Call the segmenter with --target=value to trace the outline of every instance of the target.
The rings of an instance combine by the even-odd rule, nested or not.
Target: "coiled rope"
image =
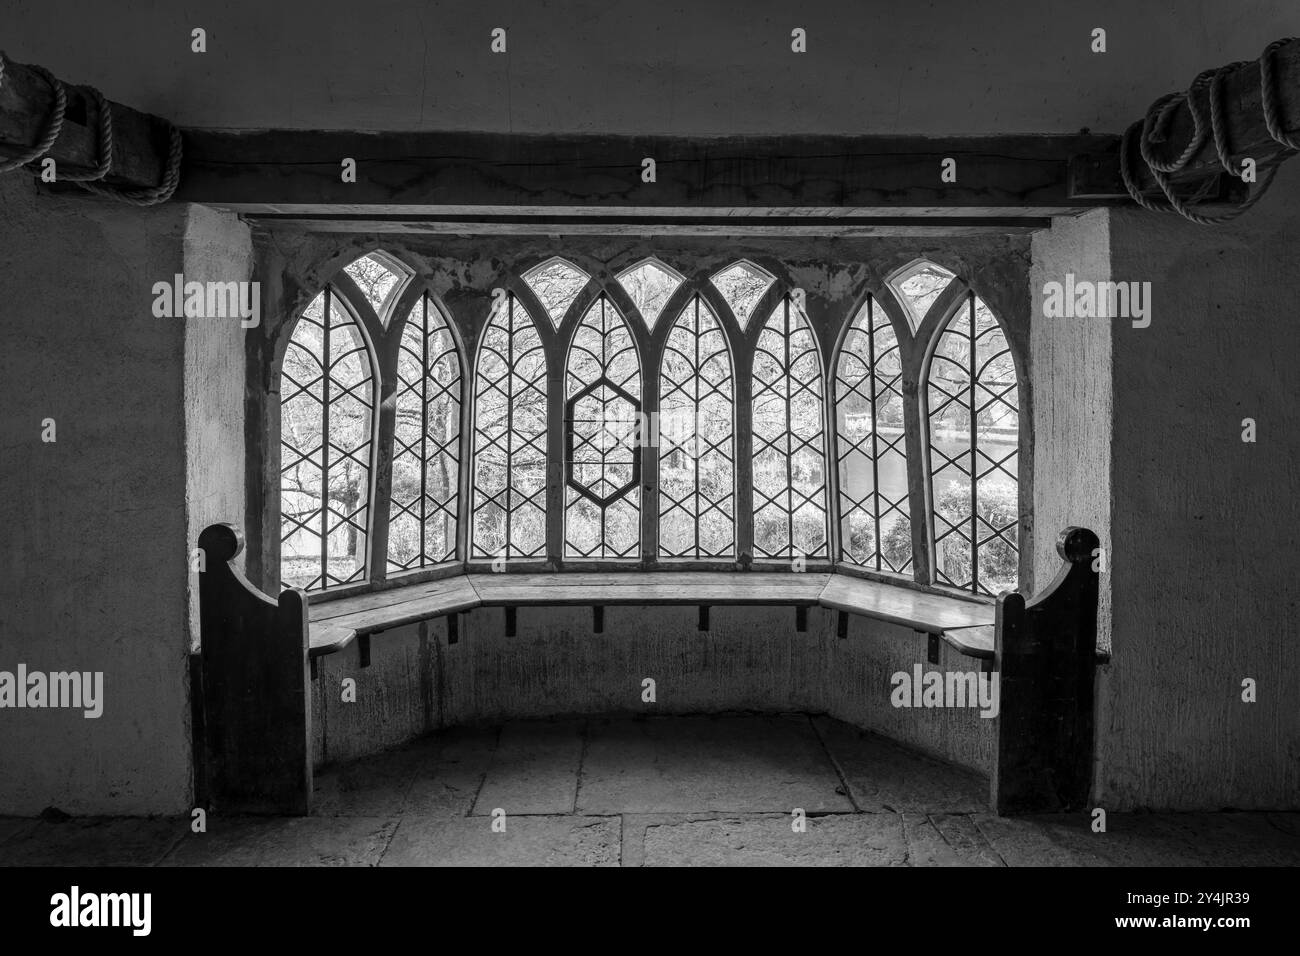
[[[62,131],[66,108],[66,93],[63,85],[50,71],[40,66],[29,67],[44,79],[54,89],[54,102],[42,135],[34,146],[17,157],[0,164],[0,173],[9,172],[40,159],[52,146]],[[3,82],[6,59],[4,54],[0,51],[0,86]]]
[[[111,106],[101,92],[93,87],[85,87],[97,104],[97,164],[93,171],[85,174],[61,173],[57,176],[61,181],[74,182],[90,192],[142,207],[157,205],[170,199],[178,186],[183,149],[180,131],[169,123],[169,148],[167,161],[159,185],[142,188],[121,188],[102,182],[111,170],[114,137]],[[41,76],[54,90],[54,101],[42,135],[35,145],[18,156],[0,164],[0,173],[8,172],[24,166],[35,167],[58,139],[64,124],[67,101],[65,85],[48,70],[38,65],[29,65],[29,69]],[[3,85],[7,57],[0,51],[0,86]]]
[[[1166,94],[1152,103],[1143,119],[1129,126],[1121,140],[1120,172],[1127,192],[1137,205],[1152,212],[1174,212],[1193,222],[1205,225],[1219,224],[1237,218],[1259,202],[1271,186],[1280,163],[1273,164],[1244,201],[1222,215],[1209,215],[1198,212],[1192,207],[1205,201],[1218,182],[1210,177],[1190,196],[1179,197],[1173,187],[1169,175],[1185,167],[1204,145],[1208,136],[1212,141],[1219,163],[1228,174],[1241,179],[1243,173],[1233,166],[1227,126],[1224,121],[1223,84],[1228,75],[1257,61],[1239,61],[1198,75],[1186,92]],[[1261,102],[1266,128],[1273,139],[1289,150],[1300,150],[1300,142],[1287,135],[1281,121],[1277,99],[1274,55],[1279,48],[1299,38],[1278,39],[1268,45],[1259,58]],[[1168,127],[1175,111],[1184,102],[1194,122],[1191,139],[1179,155],[1172,160],[1162,161],[1154,154],[1153,145],[1167,142]],[[1132,154],[1134,138],[1138,141],[1139,154],[1164,196],[1164,201],[1150,199],[1142,195],[1136,183]],[[1203,93],[1209,105],[1208,124],[1198,98]]]

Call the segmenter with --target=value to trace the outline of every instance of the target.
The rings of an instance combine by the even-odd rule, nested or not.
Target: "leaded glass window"
[[[754,544],[756,556],[778,558],[827,555],[825,440],[822,376],[815,338],[807,318],[787,294],[771,313],[758,337],[753,364],[753,432]]]
[[[462,373],[459,354],[449,325],[427,293],[412,310],[402,330],[396,365],[395,415],[391,493],[388,530],[388,571],[406,571],[454,559],[456,555],[460,462]]]
[[[547,417],[547,365],[541,339],[528,312],[509,294],[492,316],[483,333],[476,367],[471,549],[473,557],[532,558],[545,556],[546,535]]]
[[[374,368],[369,346],[361,326],[333,286],[329,286],[310,303],[295,324],[281,367],[281,578],[283,586],[319,590],[366,579],[374,413]]]
[[[910,571],[912,564],[912,533],[900,346],[887,312],[869,296],[847,331],[841,347],[835,378],[835,414],[837,426],[841,559],[871,570],[899,574]]]
[[[709,306],[697,294],[681,313],[668,336],[662,363],[659,429],[660,454],[659,475],[660,555],[678,558],[712,558],[733,556],[735,549],[735,484],[734,385],[731,359],[723,327]]]
[[[712,277],[711,281],[726,301],[741,328],[747,327],[755,308],[775,279],[764,269],[746,260],[741,260],[729,266]]]
[[[935,582],[990,596],[1016,587],[1018,554],[1018,479],[1019,417],[1017,380],[1012,356],[1002,329],[984,303],[972,293],[968,294],[940,334],[930,363],[927,385]]]
[[[565,553],[567,557],[625,558],[639,556],[640,530],[640,490],[641,378],[638,358],[630,329],[603,292],[587,311],[574,333],[566,367],[566,476]]]

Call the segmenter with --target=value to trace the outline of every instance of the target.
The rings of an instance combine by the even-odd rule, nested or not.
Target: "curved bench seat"
[[[342,650],[356,638],[403,625],[473,609],[483,604],[468,575],[458,575],[453,577],[357,595],[310,605],[310,657],[316,658]]]
[[[820,572],[661,572],[552,573],[546,574],[467,574],[375,592],[319,601],[310,605],[310,656],[316,658],[345,649],[354,639],[403,625],[483,607],[604,606],[652,606],[659,605],[820,607],[897,624],[938,637],[969,658],[993,659],[993,605],[840,574]]]
[[[201,645],[195,662],[192,705],[196,740],[196,790],[202,801],[232,812],[309,813],[312,799],[312,701],[319,696],[310,680],[320,658],[357,644],[362,668],[370,666],[371,634],[433,618],[446,617],[448,645],[456,641],[458,613],[484,607],[505,608],[505,637],[513,636],[517,607],[592,606],[594,633],[603,633],[605,606],[696,605],[700,610],[700,630],[709,631],[708,609],[713,606],[788,606],[796,610],[795,630],[806,630],[809,607],[822,607],[838,613],[837,636],[847,638],[849,617],[858,614],[927,634],[929,662],[939,664],[939,643],[944,642],[996,673],[1000,706],[990,767],[990,804],[997,813],[1057,811],[1087,807],[1092,784],[1098,588],[1097,536],[1086,528],[1066,527],[1056,542],[1062,562],[1054,579],[1034,596],[1008,591],[991,604],[833,572],[662,571],[465,574],[453,565],[442,578],[358,594],[309,597],[301,590],[287,589],[274,599],[254,587],[234,564],[244,539],[231,524],[206,527],[198,540],[207,562],[199,581]],[[511,667],[511,660],[496,656],[479,661],[484,667]],[[873,692],[860,680],[845,689],[853,695]],[[424,701],[424,722],[432,721],[431,705]]]
[[[984,660],[993,660],[995,656],[995,624],[989,624],[952,628],[945,630],[942,637],[945,642],[964,655]]]

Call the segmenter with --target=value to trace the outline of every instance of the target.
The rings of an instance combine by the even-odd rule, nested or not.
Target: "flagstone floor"
[[[520,721],[497,727],[455,729],[378,756],[325,769],[317,775],[314,814],[309,817],[208,817],[207,833],[192,834],[189,818],[0,818],[0,865],[360,865],[566,865],[593,866],[717,865],[960,866],[1300,865],[1300,813],[1110,814],[1105,833],[1093,833],[1088,813],[1007,819],[988,813],[986,781],[823,716],[722,716]],[[806,827],[793,826],[801,809]]]

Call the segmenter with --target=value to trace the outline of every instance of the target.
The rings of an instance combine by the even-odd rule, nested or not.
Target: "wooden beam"
[[[656,215],[512,215],[438,215],[389,217],[372,215],[312,215],[244,213],[251,220],[269,227],[317,233],[370,233],[423,235],[526,236],[680,236],[861,238],[879,236],[906,237],[961,236],[1026,233],[1050,226],[1052,215],[1075,215],[1083,210],[1068,207],[1052,210],[998,210],[1002,215],[951,216],[951,210],[909,211],[909,215],[871,216],[702,216],[683,213]]]
[[[589,212],[630,216],[661,215],[931,216],[938,212],[969,217],[1048,215],[1081,211],[1106,201],[1069,195],[1072,159],[1118,153],[1117,136],[1012,136],[936,139],[912,136],[777,136],[706,139],[661,136],[517,135],[485,133],[190,130],[178,199],[211,204],[250,214],[427,217],[512,214],[539,217]],[[357,182],[342,182],[342,160],[356,160]],[[956,183],[942,182],[943,160],[956,160]],[[643,159],[655,160],[655,182],[642,181]]]
[[[160,182],[169,148],[169,126],[164,120],[109,101],[113,122],[113,166],[105,182],[122,187],[143,188],[155,186]],[[11,159],[34,145],[44,133],[55,98],[54,90],[44,78],[27,66],[6,59],[3,81],[0,85],[0,158]],[[98,103],[86,87],[65,84],[67,102],[62,132],[46,155],[55,160],[57,168],[80,174],[92,171],[98,166]]]
[[[1099,153],[1074,156],[1071,161],[1069,175],[1069,190],[1072,198],[1079,201],[1100,200],[1099,205],[1111,205],[1118,195],[1128,199],[1129,195],[1120,171],[1120,145],[1118,137],[1113,147]],[[1206,202],[1222,204],[1234,204],[1246,199],[1248,192],[1246,186],[1240,179],[1229,177],[1217,163],[1211,168],[1201,164],[1194,168],[1190,167],[1170,178],[1184,186],[1188,184],[1198,185],[1208,177],[1217,179]],[[1135,140],[1133,147],[1132,172],[1140,193],[1154,199],[1163,199],[1163,193],[1142,160]]]

